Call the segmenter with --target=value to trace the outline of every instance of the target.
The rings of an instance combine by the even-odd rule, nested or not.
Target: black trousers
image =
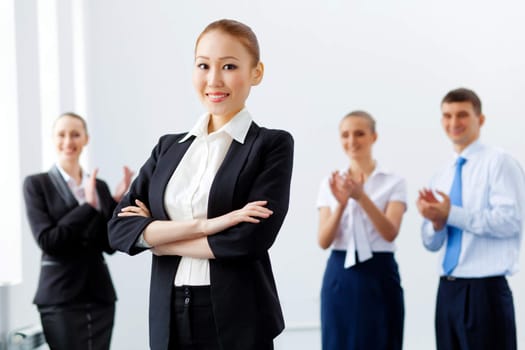
[[[38,307],[44,334],[47,342],[51,350],[109,350],[110,346],[115,310],[115,304],[82,303],[74,304],[43,306]]]
[[[174,288],[171,309],[172,319],[170,339],[170,349],[183,350],[220,350],[211,301],[210,286],[184,286]]]
[[[171,320],[172,318],[169,347],[170,350],[221,350],[213,313],[209,286],[183,286],[174,288],[171,309]],[[248,350],[273,350],[273,340],[267,340],[269,341],[259,342],[256,349],[245,349]]]
[[[440,279],[437,299],[435,324],[436,328],[437,350],[513,350],[517,349],[515,318],[514,313],[513,298],[505,276],[467,279],[444,277]]]

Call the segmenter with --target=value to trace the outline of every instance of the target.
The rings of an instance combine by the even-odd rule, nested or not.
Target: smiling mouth
[[[460,130],[451,130],[451,134],[454,135],[458,135],[462,134],[464,130],[462,129]]]
[[[231,94],[225,93],[207,93],[206,95],[209,99],[210,101],[215,102],[221,102],[225,100]]]

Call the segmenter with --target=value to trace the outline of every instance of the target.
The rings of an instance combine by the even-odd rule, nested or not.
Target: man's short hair
[[[480,99],[477,94],[473,91],[469,89],[463,88],[458,88],[453,90],[452,90],[447,93],[442,100],[441,105],[445,103],[464,102],[470,102],[472,105],[474,110],[477,115],[481,115],[482,111],[482,104]]]

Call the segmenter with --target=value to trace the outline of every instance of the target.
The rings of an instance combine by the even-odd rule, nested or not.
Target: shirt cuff
[[[424,237],[429,241],[431,241],[435,239],[435,238],[439,236],[447,233],[447,228],[446,224],[441,230],[434,230],[433,226],[431,222],[429,222],[429,223],[422,233],[424,233]]]
[[[141,233],[137,240],[135,244],[136,247],[142,248],[146,248],[148,249],[153,247],[147,243],[144,238],[144,233]]]
[[[451,206],[451,207],[447,221],[447,225],[453,226],[462,230],[464,230],[468,219],[467,212],[463,207],[453,206]]]

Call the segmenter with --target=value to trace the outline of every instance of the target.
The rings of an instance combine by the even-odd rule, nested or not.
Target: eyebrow
[[[227,60],[231,59],[239,61],[239,59],[237,57],[233,56],[223,56],[225,57],[220,57],[217,59],[222,60]],[[205,59],[209,60],[210,58],[206,56],[198,56],[194,58],[197,59]]]

